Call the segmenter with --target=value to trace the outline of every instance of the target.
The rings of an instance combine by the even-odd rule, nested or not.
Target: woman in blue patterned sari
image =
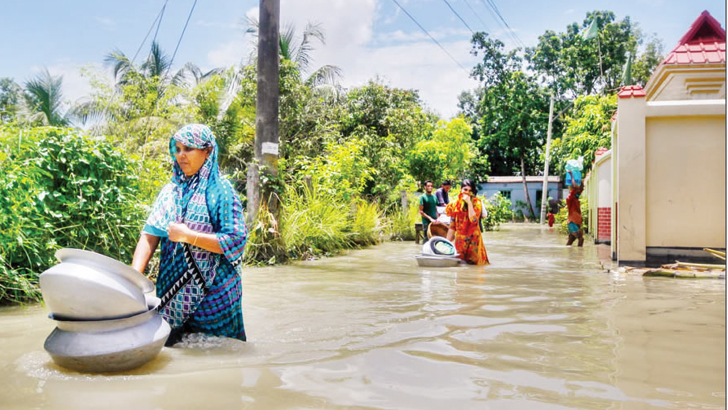
[[[169,147],[173,162],[172,180],[161,191],[146,222],[133,256],[132,267],[143,273],[157,247],[161,242],[161,255],[156,290],[161,300],[159,311],[173,329],[167,345],[175,344],[185,333],[200,333],[246,340],[241,306],[242,290],[240,271],[247,234],[241,202],[229,181],[220,175],[218,164],[218,150],[214,135],[208,127],[200,124],[191,124],[182,128],[171,138]]]

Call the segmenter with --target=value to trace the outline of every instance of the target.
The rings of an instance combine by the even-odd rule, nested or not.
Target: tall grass
[[[358,245],[366,246],[376,244],[382,241],[385,227],[383,214],[376,202],[367,202],[361,199],[354,201],[352,207],[353,211],[352,225],[353,241]]]
[[[349,208],[348,204],[340,203],[334,195],[318,188],[316,184],[310,188],[304,185],[298,189],[288,188],[283,199],[282,220],[282,238],[291,257],[296,258],[307,258],[319,255],[328,255],[336,253],[340,250],[353,247],[356,242],[350,226]]]
[[[390,214],[391,225],[390,235],[391,239],[396,240],[408,241],[415,239],[415,231],[414,226],[416,222],[421,222],[421,218],[419,214],[419,207],[418,202],[414,200],[410,200],[407,212],[405,212],[398,206],[395,211]]]

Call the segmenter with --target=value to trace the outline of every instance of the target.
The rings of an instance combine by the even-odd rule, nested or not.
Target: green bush
[[[397,207],[395,211],[391,213],[389,217],[391,222],[391,231],[390,235],[391,239],[407,241],[415,239],[415,231],[414,226],[416,222],[421,222],[421,217],[419,213],[419,206],[416,198],[413,197],[409,199],[409,207],[407,212],[404,212],[401,207]]]
[[[487,231],[491,231],[497,228],[502,223],[510,221],[514,218],[513,213],[511,210],[511,200],[505,197],[498,192],[489,199],[482,198],[484,204],[485,204],[487,212],[487,216],[483,221],[483,228]]]
[[[354,247],[354,239],[350,225],[350,209],[348,205],[337,201],[336,195],[319,188],[318,184],[313,184],[311,189],[304,185],[298,190],[290,187],[282,199],[283,207],[282,211],[281,234],[286,247],[293,258],[306,258],[318,255],[334,254],[343,249]]]
[[[351,203],[354,210],[352,225],[353,241],[358,245],[365,246],[379,243],[382,239],[383,227],[383,216],[381,211],[376,202],[369,202],[362,200],[358,200]]]
[[[56,263],[53,255],[57,249],[69,247],[91,250],[130,263],[139,233],[148,211],[142,204],[154,198],[140,198],[139,173],[155,167],[147,166],[101,138],[93,138],[78,131],[62,128],[42,127],[25,130],[7,126],[0,129],[0,245],[0,301],[39,300],[40,296],[36,286],[39,274]],[[143,189],[147,192],[158,191],[158,182],[147,182]]]

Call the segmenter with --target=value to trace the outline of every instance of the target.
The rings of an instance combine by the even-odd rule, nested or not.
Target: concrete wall
[[[647,117],[645,145],[646,151],[645,182],[646,194],[645,245],[649,247],[712,247],[725,248],[726,205],[725,201],[726,191],[726,149],[725,116],[693,116],[689,117]]]
[[[612,197],[612,161],[611,152],[606,153],[598,156],[585,183],[585,191],[588,197],[589,215],[589,231],[595,239],[595,243],[611,243]]]
[[[617,191],[617,204],[618,214],[616,219],[617,247],[618,258],[620,262],[637,264],[646,260],[645,222],[645,195],[646,191],[645,170],[645,122],[646,102],[644,96],[622,98],[618,99],[618,116],[616,139],[618,141],[616,151],[613,146],[613,156],[618,158],[616,165],[618,178]]]

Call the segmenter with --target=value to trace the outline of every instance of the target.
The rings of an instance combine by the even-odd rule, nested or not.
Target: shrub
[[[513,213],[511,210],[511,200],[505,197],[498,192],[489,199],[483,198],[483,203],[485,204],[487,212],[487,216],[483,221],[483,228],[487,231],[491,231],[497,228],[500,224],[511,220],[514,218]]]
[[[147,212],[142,202],[150,202],[153,198],[140,198],[139,173],[154,168],[134,159],[127,153],[109,144],[102,138],[94,138],[77,131],[63,128],[41,127],[22,131],[14,127],[2,127],[0,134],[0,242],[0,301],[38,300],[40,296],[36,286],[38,275],[55,263],[54,253],[57,249],[69,247],[91,250],[129,263]],[[157,182],[147,182],[144,189],[148,192],[158,191]]]

